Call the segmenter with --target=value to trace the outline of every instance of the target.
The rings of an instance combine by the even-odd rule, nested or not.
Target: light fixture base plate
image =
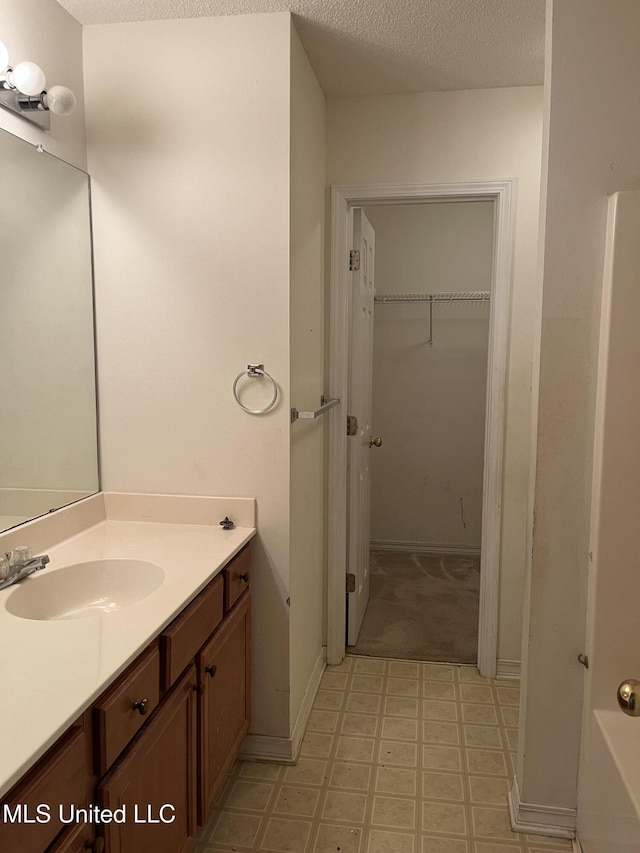
[[[0,106],[35,124],[41,129],[46,131],[50,130],[50,112],[42,107],[37,98],[30,98],[17,92],[15,89],[6,88],[6,82],[0,78]]]

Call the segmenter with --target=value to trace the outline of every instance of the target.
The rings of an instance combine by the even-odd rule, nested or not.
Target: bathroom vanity
[[[0,591],[0,850],[9,853],[74,853],[90,849],[115,853],[179,853],[206,817],[248,729],[250,713],[250,541],[255,533],[255,503],[252,499],[99,493],[92,260],[89,175],[13,135],[0,130],[0,179],[13,208],[3,218],[5,287],[2,296],[6,354],[0,372],[0,390],[11,403],[0,429],[0,556],[13,551],[13,567],[0,560],[0,584],[11,580],[9,568],[31,569],[18,554],[49,555],[46,568]],[[34,232],[41,236],[38,253],[22,250]],[[28,325],[30,340],[28,358],[19,339]],[[231,530],[219,525],[228,516],[235,522]]]
[[[166,496],[99,495],[77,504],[98,518],[103,506],[105,518],[50,548],[52,588],[57,571],[62,584],[65,570],[79,565],[89,567],[119,560],[135,574],[136,561],[147,560],[163,570],[163,581],[141,600],[110,603],[114,609],[100,614],[46,615],[39,604],[27,619],[12,612],[11,595],[17,599],[20,585],[42,583],[49,569],[0,593],[0,641],[17,650],[23,669],[5,661],[0,668],[0,711],[11,724],[0,736],[0,849],[30,853],[77,853],[88,850],[116,853],[180,853],[207,818],[248,729],[250,718],[250,653],[251,571],[250,540],[255,532],[252,500],[247,507],[235,499],[181,498]],[[238,518],[244,525],[223,531],[216,520],[220,514]],[[27,542],[27,524],[20,532]]]

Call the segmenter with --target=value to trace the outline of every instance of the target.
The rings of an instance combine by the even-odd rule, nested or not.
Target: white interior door
[[[375,232],[361,209],[353,210],[353,246],[360,254],[359,268],[351,273],[352,298],[351,345],[349,387],[349,415],[357,417],[357,434],[348,438],[348,478],[349,500],[347,572],[355,576],[355,590],[348,593],[347,620],[347,645],[356,645],[369,597],[370,494],[370,455],[372,395],[373,318],[374,300]]]
[[[640,361],[638,270],[640,266],[640,192],[628,191],[613,194],[609,202],[600,326],[592,491],[587,634],[587,650],[590,663],[587,674],[586,711],[582,735],[578,783],[577,828],[583,853],[631,853],[640,849],[639,775],[640,751],[637,720],[620,712],[616,695],[621,682],[640,678],[637,632],[640,591],[636,543],[639,470],[638,437],[640,433],[640,402],[637,392],[637,366]]]

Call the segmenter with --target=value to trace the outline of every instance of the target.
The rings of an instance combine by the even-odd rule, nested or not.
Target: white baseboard
[[[271,762],[293,765],[297,763],[298,756],[314,702],[326,665],[326,648],[322,647],[311,674],[292,732],[291,737],[287,738],[249,733],[245,738],[238,759],[248,761]]]
[[[435,544],[422,542],[411,542],[387,540],[370,540],[370,549],[382,550],[403,551],[430,554],[456,554],[472,556],[479,556],[481,552],[480,546]]]
[[[322,647],[311,674],[298,715],[292,730],[292,752],[294,760],[297,761],[303,738],[306,730],[313,705],[326,665],[326,647]]]
[[[556,807],[540,804],[521,802],[517,779],[514,779],[514,784],[508,795],[508,804],[512,831],[527,834],[538,834],[547,836],[571,839],[575,839],[576,829],[576,809]]]
[[[248,733],[245,738],[238,756],[239,760],[293,765],[297,762],[293,755],[292,744],[292,739],[288,738]]]
[[[498,659],[497,663],[496,678],[502,680],[520,680],[521,676],[521,662],[517,661],[502,659]]]

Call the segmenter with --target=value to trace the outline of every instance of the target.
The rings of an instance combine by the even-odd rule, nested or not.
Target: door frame
[[[331,192],[331,250],[329,296],[329,397],[340,399],[342,404],[329,412],[327,504],[327,663],[338,665],[345,656],[346,597],[345,588],[348,530],[346,417],[349,405],[348,392],[349,354],[351,322],[349,275],[349,257],[353,207],[383,204],[400,204],[490,200],[494,202],[494,236],[489,331],[484,457],[479,626],[478,637],[478,668],[484,677],[496,677],[497,658],[502,490],[506,383],[515,209],[515,179],[458,183],[333,186]]]

